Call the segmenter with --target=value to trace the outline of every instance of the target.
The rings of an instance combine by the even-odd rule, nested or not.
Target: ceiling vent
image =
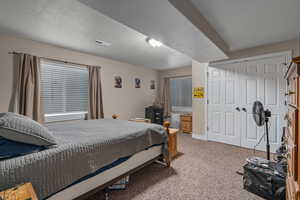
[[[108,47],[112,45],[111,43],[99,40],[96,40],[96,42],[99,46],[103,46]]]

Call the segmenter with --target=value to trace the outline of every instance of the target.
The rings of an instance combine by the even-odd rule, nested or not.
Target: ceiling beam
[[[229,50],[229,46],[214,29],[200,12],[193,4],[190,0],[167,0],[180,12],[196,27],[219,48],[226,54],[228,54]]]

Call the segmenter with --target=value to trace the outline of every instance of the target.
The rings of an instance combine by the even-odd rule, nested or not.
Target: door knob
[[[234,108],[238,111],[240,111],[240,108],[238,107]]]
[[[246,108],[242,108],[243,111],[246,112],[247,112]]]
[[[285,96],[290,96],[296,94],[294,93],[296,92],[292,91],[289,90],[286,94],[285,92]]]

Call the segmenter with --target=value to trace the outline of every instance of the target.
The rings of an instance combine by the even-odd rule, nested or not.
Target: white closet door
[[[265,132],[265,126],[258,128],[253,119],[252,112],[252,106],[254,101],[258,100],[262,102],[265,109],[269,109],[272,113],[270,120],[269,127],[270,127],[269,132],[271,151],[274,152],[279,147],[281,138],[284,119],[283,118],[286,112],[284,104],[285,83],[284,78],[284,66],[281,64],[285,62],[285,57],[280,57],[247,62],[243,63],[239,71],[239,81],[241,97],[241,107],[246,109],[247,112],[243,111],[241,115],[242,119],[241,146],[245,147],[252,148],[257,144]],[[262,150],[266,150],[266,138],[264,137],[256,149]]]
[[[208,87],[208,97],[209,101],[208,108],[208,139],[213,141],[222,142],[234,145],[241,145],[240,136],[241,123],[240,118],[240,112],[236,112],[235,108],[238,106],[238,86],[236,76],[236,72],[237,67],[234,65],[226,65],[219,68],[215,68],[209,67],[208,72],[209,72]]]
[[[286,62],[286,56],[279,56],[270,58],[248,61],[232,64],[226,64],[208,68],[208,107],[207,111],[208,139],[214,141],[241,146],[249,148],[254,148],[265,131],[263,127],[257,127],[253,119],[252,112],[252,106],[254,101],[258,100],[262,102],[265,108],[271,110],[272,114],[270,121],[270,135],[271,151],[275,151],[279,147],[283,124],[283,117],[285,113],[284,98],[285,87],[284,74],[284,65],[282,64]],[[262,143],[256,148],[260,150],[265,150],[265,138],[263,138]]]

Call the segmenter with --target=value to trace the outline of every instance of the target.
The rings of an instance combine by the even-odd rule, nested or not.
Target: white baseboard
[[[202,141],[207,141],[207,139],[206,134],[197,134],[193,133],[192,136],[193,139],[204,140]]]

